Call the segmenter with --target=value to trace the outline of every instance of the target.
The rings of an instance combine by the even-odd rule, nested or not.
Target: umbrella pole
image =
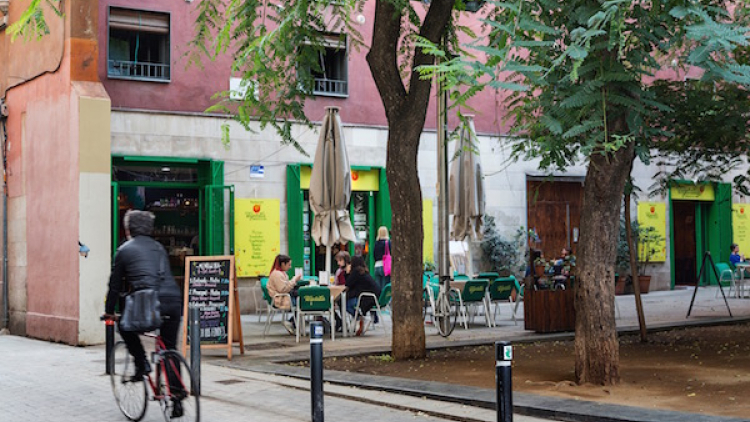
[[[326,257],[325,270],[330,280],[331,270],[331,246],[326,246]],[[322,281],[322,280],[320,281],[324,283],[329,280]]]
[[[437,120],[437,145],[438,185],[439,189],[438,194],[438,252],[439,258],[438,267],[440,280],[447,292],[449,287],[450,275],[448,223],[448,183],[447,160],[447,93],[443,82],[441,79],[438,83]],[[441,45],[445,46],[445,35],[441,39]],[[436,60],[440,62],[439,56]]]

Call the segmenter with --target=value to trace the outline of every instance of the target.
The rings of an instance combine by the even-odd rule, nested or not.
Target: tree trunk
[[[392,335],[392,355],[397,359],[425,358],[426,353],[424,323],[422,316],[423,299],[422,290],[422,260],[423,254],[422,195],[417,170],[417,149],[422,126],[416,126],[419,130],[408,133],[393,129],[389,132],[387,164],[386,169],[389,190],[391,195],[393,260],[392,309],[393,326]],[[406,118],[392,127],[408,126],[411,122]]]
[[[591,154],[585,182],[581,221],[581,241],[578,248],[579,260],[575,290],[576,327],[575,346],[575,370],[577,382],[601,385],[613,385],[619,381],[619,347],[616,330],[614,302],[616,247],[618,237],[621,200],[633,157],[634,143],[630,142],[617,151],[606,155],[596,152]]]
[[[433,57],[426,55],[420,48],[415,50],[410,69],[408,88],[404,84],[399,68],[399,51],[405,7],[390,1],[378,1],[376,5],[373,36],[367,61],[385,109],[389,129],[386,168],[392,211],[392,295],[393,311],[392,354],[395,359],[422,358],[426,356],[424,324],[422,317],[422,256],[423,229],[422,220],[422,198],[417,169],[417,155],[421,133],[424,125],[431,88],[431,81],[421,79],[415,68],[433,63]],[[454,5],[454,0],[432,0],[423,21],[418,34],[436,44],[446,31]]]

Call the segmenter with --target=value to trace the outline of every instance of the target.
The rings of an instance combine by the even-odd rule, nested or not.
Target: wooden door
[[[575,255],[579,236],[580,216],[583,197],[583,184],[579,182],[547,181],[527,180],[527,220],[529,229],[535,229],[540,241],[529,246],[542,251],[546,259],[558,257],[563,247],[571,247]]]
[[[696,234],[696,203],[688,201],[672,201],[672,215],[674,227],[674,241],[675,265],[674,269],[675,277],[675,284],[680,285],[695,285],[697,273],[696,260],[697,253]]]

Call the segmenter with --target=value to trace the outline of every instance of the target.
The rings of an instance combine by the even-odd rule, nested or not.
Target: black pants
[[[176,349],[177,338],[182,314],[182,302],[177,298],[174,300],[161,302],[160,309],[163,317],[168,317],[164,319],[160,329],[160,334],[167,349]],[[143,369],[147,360],[138,332],[120,331],[120,334],[130,353],[134,357],[135,363],[137,369]]]

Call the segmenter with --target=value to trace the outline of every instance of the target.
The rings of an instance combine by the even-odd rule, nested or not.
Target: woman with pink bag
[[[385,226],[381,226],[378,230],[377,238],[373,248],[373,256],[375,261],[374,270],[375,279],[378,283],[381,290],[388,284],[391,282],[391,255],[390,251],[391,245],[388,230]]]

